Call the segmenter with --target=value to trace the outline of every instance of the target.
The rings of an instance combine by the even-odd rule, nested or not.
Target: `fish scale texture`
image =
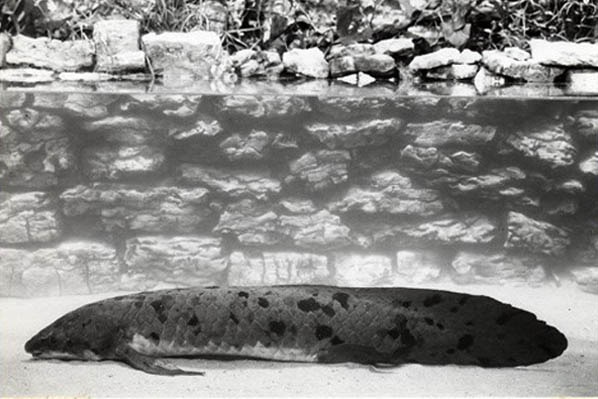
[[[534,315],[486,297],[422,290],[398,289],[359,289],[316,286],[281,287],[190,289],[149,292],[107,300],[107,307],[111,304],[115,315],[126,309],[120,323],[127,326],[129,335],[137,334],[149,341],[139,350],[153,356],[243,356],[282,360],[337,362],[346,361],[399,364],[404,362],[474,364],[486,366],[527,364],[545,360],[563,349],[561,335],[557,330],[536,319]]]

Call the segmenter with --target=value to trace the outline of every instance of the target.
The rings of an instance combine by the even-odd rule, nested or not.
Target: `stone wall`
[[[598,101],[418,97],[384,98],[251,96],[193,96],[148,94],[34,93],[0,91],[0,295],[19,296],[79,294],[193,285],[332,284],[355,286],[420,285],[448,278],[458,283],[537,284],[572,279],[584,290],[598,293]]]

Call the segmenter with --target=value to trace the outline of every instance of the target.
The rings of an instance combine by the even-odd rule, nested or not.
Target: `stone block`
[[[442,119],[431,122],[417,123],[411,123],[407,124],[403,134],[409,138],[414,145],[425,147],[436,147],[448,145],[464,145],[468,146],[483,145],[491,141],[494,137],[496,133],[496,127],[492,126],[484,126],[475,124],[465,123],[461,121]]]
[[[348,177],[348,165],[351,159],[349,151],[342,151],[320,150],[321,151],[310,152],[303,155],[299,158],[290,162],[289,167],[290,175],[284,180],[288,183],[295,181],[303,182],[309,191],[317,191],[324,190],[347,181]]]
[[[55,240],[61,236],[62,232],[62,225],[58,210],[54,201],[50,198],[48,194],[41,192],[27,192],[15,194],[0,192],[0,244],[42,243]]]
[[[504,247],[509,248],[524,249],[533,253],[544,254],[551,256],[556,256],[563,255],[570,244],[569,234],[564,230],[547,222],[535,220],[521,213],[511,211],[508,215],[507,223],[508,227],[508,234]]]
[[[451,48],[444,48],[428,54],[416,56],[409,65],[409,68],[414,71],[428,70],[431,69],[452,64],[458,62],[460,55],[459,49]]]
[[[316,254],[284,251],[276,252],[264,252],[257,254],[235,251],[229,256],[228,285],[235,286],[276,285],[293,284],[330,284],[330,272],[328,268],[328,261],[326,256]]]
[[[212,218],[212,211],[209,206],[208,191],[202,188],[189,188],[170,186],[158,186],[148,187],[120,184],[96,183],[88,186],[77,186],[63,192],[60,196],[63,203],[63,212],[67,217],[88,216],[99,217],[103,229],[110,231],[117,229],[161,233],[169,232],[184,233],[191,233],[208,223]]]
[[[50,69],[56,71],[76,71],[85,68],[89,68],[93,66],[94,49],[93,43],[88,40],[75,40],[63,41],[41,37],[35,39],[22,35],[17,35],[12,38],[13,44],[11,49],[6,55],[6,62],[11,65],[16,65],[31,66]]]
[[[226,259],[222,253],[221,242],[219,238],[200,236],[141,236],[126,240],[124,262],[127,269],[121,280],[121,288],[129,290],[140,290],[151,289],[163,283],[179,287],[220,285],[223,281],[223,273],[226,267]]]
[[[533,59],[524,61],[517,60],[510,57],[506,54],[497,50],[488,50],[483,52],[483,63],[489,70],[497,74],[524,81],[538,83],[545,82],[552,83],[556,78],[564,73],[564,69],[544,66]]]
[[[83,151],[82,166],[84,173],[92,180],[119,180],[128,177],[149,175],[157,173],[163,167],[165,160],[165,156],[161,149],[143,145],[141,146],[122,146],[118,147],[110,146],[104,146],[87,148]]]
[[[93,38],[96,50],[96,69],[101,72],[121,72],[133,70],[140,70],[145,68],[145,53],[139,49],[140,31],[140,27],[139,22],[135,20],[119,19],[111,19],[95,22],[93,30]]]
[[[531,39],[529,43],[531,50],[533,60],[541,64],[548,65],[553,65],[569,67],[591,67],[598,68],[598,44],[594,43],[578,43],[562,41],[550,41],[539,39]]]
[[[371,146],[383,144],[393,136],[400,133],[404,125],[404,120],[397,118],[389,118],[387,119],[372,119],[343,124],[331,123],[313,123],[306,126],[305,128],[308,134],[312,136],[331,149],[347,149],[365,146]]]
[[[322,52],[319,48],[313,47],[315,48],[303,49],[293,49],[284,53],[283,52],[282,61],[286,71],[300,75],[315,78],[327,78],[329,74],[329,66]]]

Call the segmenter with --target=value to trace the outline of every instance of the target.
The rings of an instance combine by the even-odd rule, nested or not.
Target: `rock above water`
[[[122,146],[118,147],[108,146],[86,148],[83,152],[83,172],[92,180],[119,180],[130,177],[147,175],[158,172],[162,167],[165,161],[165,157],[161,149],[155,147],[145,146]]]
[[[323,190],[344,182],[348,180],[348,165],[351,159],[349,151],[341,151],[319,150],[321,151],[310,152],[289,163],[289,169],[291,176],[284,180],[289,183],[295,181],[299,181],[304,182],[308,189],[312,191],[316,191]]]
[[[316,47],[308,49],[295,49],[285,52],[282,57],[282,61],[286,71],[300,75],[315,78],[320,78],[324,79],[328,77],[329,73],[329,67],[322,51]]]
[[[551,41],[536,39],[531,39],[529,43],[531,50],[533,60],[541,64],[574,67],[582,67],[586,66],[593,67],[598,67],[598,44],[586,43],[579,43],[560,41]]]
[[[547,126],[536,126],[531,130],[519,131],[512,134],[507,137],[505,142],[507,146],[522,154],[526,157],[543,162],[554,168],[572,165],[575,161],[577,150],[570,135],[566,132],[561,125],[551,125]]]
[[[281,191],[281,185],[279,181],[270,177],[270,173],[266,170],[262,169],[249,170],[206,167],[200,165],[186,164],[181,165],[181,180],[188,184],[197,184],[208,188],[214,192],[224,194],[232,198],[250,197],[264,200],[276,195]]]
[[[394,170],[384,170],[376,173],[369,178],[364,185],[350,187],[345,193],[342,199],[330,202],[329,209],[338,212],[359,212],[368,214],[381,213],[426,216],[431,216],[444,211],[444,206],[440,199],[440,194],[435,190],[418,187],[407,177]]]
[[[482,145],[488,143],[493,139],[496,132],[496,128],[492,126],[484,126],[473,124],[467,124],[461,121],[456,121],[443,119],[437,121],[421,123],[408,123],[403,134],[409,137],[414,145],[426,147],[434,147],[446,145]]]
[[[458,60],[455,62],[458,64],[475,64],[479,63],[482,59],[482,55],[479,52],[470,50],[468,49],[464,49],[460,54]]]
[[[209,286],[222,284],[226,265],[226,259],[222,253],[221,242],[220,238],[201,236],[141,236],[126,240],[124,260],[127,272],[122,276],[121,288],[129,290],[142,290],[151,289],[160,284],[166,284],[178,287],[197,286]]]
[[[564,70],[559,68],[549,67],[542,65],[535,60],[520,61],[512,58],[500,51],[496,50],[488,50],[483,52],[483,62],[486,67],[494,73],[507,76],[511,78],[523,80],[529,82],[553,82],[556,77],[563,74]]]
[[[0,192],[0,244],[39,243],[53,241],[61,236],[62,232],[62,225],[57,207],[54,201],[50,198],[48,194],[41,192],[27,192],[15,194]]]
[[[336,285],[340,286],[355,287],[370,287],[384,285],[388,285],[392,277],[392,262],[391,258],[385,255],[367,255],[356,253],[345,252],[334,254],[334,264]]]
[[[426,71],[426,78],[430,79],[443,80],[468,80],[474,78],[479,70],[479,66],[476,64],[453,64],[449,66],[440,67],[430,70]]]
[[[376,53],[392,55],[393,56],[398,56],[409,52],[414,50],[414,44],[412,38],[393,38],[379,41],[373,46]]]
[[[190,80],[205,80],[216,78],[215,71],[224,61],[224,51],[217,33],[206,31],[194,31],[185,33],[181,32],[148,33],[142,36],[143,45],[155,73],[162,74],[164,82],[178,82]]]
[[[277,285],[288,284],[330,284],[330,274],[327,256],[309,253],[289,252],[264,252],[257,254],[235,251],[229,257],[228,284],[234,286]]]
[[[555,256],[562,255],[570,244],[568,233],[564,230],[547,222],[535,220],[520,213],[511,211],[508,215],[507,226],[508,224],[508,235],[505,244],[505,248],[512,248],[525,249],[531,252],[545,254],[551,256]]]
[[[391,136],[399,134],[404,124],[403,120],[396,118],[390,118],[388,119],[378,119],[364,120],[347,124],[321,123],[314,123],[306,126],[305,128],[308,134],[314,137],[331,149],[345,149],[382,144],[388,140]]]
[[[139,22],[135,20],[117,19],[111,19],[95,22],[93,32],[93,39],[95,44],[96,54],[96,69],[101,72],[122,72],[132,70],[141,70],[145,69],[145,53],[139,49],[140,29]]]
[[[213,213],[209,207],[208,191],[202,188],[189,188],[169,186],[143,187],[133,185],[96,183],[89,186],[80,185],[65,191],[60,195],[63,205],[63,211],[65,215],[70,217],[83,216],[94,216],[99,217],[104,230],[111,231],[116,229],[163,233],[169,231],[181,233],[189,233],[195,231],[211,219]]]
[[[452,266],[455,272],[453,279],[457,282],[462,284],[481,283],[488,284],[513,285],[539,285],[543,283],[547,277],[546,273],[542,267],[542,259],[534,257],[509,254],[502,252],[481,253],[468,251],[460,251],[452,262]]]
[[[590,175],[598,176],[598,151],[592,155],[585,159],[581,161],[579,165],[579,169],[585,174],[592,174]]]
[[[94,47],[91,41],[87,40],[76,40],[62,41],[42,37],[34,39],[23,35],[17,35],[12,38],[12,49],[6,55],[6,62],[11,65],[29,65],[41,68],[47,68],[56,71],[75,71],[93,66]]]
[[[239,50],[231,56],[231,61],[238,74],[243,77],[267,77],[269,78],[278,76],[284,69],[280,55],[274,51],[259,51],[246,49],[244,50]]]
[[[409,65],[409,68],[414,71],[428,70],[431,69],[452,64],[458,62],[460,55],[459,49],[451,48],[444,48],[428,54],[416,56]]]

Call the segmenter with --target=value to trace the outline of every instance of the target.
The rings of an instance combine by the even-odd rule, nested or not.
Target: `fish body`
[[[566,337],[531,313],[486,297],[436,290],[397,288],[354,288],[323,286],[276,286],[272,287],[232,287],[192,288],[154,291],[116,297],[86,305],[63,316],[41,331],[25,344],[25,349],[35,357],[122,361],[138,369],[157,374],[174,374],[187,373],[163,362],[163,358],[174,357],[222,358],[251,358],[282,361],[333,363],[348,362],[377,365],[398,365],[406,363],[475,365],[486,367],[505,367],[535,364],[559,356],[567,347]]]

